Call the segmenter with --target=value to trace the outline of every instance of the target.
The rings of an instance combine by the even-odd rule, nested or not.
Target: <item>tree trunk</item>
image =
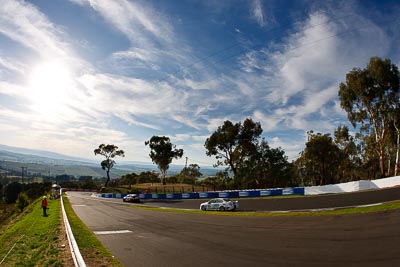
[[[110,177],[109,172],[110,174],[110,169],[107,169],[106,173],[107,175],[107,179],[105,183],[105,187],[107,187],[110,180]]]
[[[381,179],[382,178],[386,176],[385,173],[385,160],[384,149],[382,148],[380,148],[379,153],[379,163],[381,175]]]
[[[375,134],[375,140],[378,147],[379,163],[381,178],[385,177],[385,147],[383,143],[386,135],[386,124],[384,119],[381,120],[381,132],[379,132],[380,127],[379,127],[376,119],[374,117],[376,116],[371,115],[373,121]],[[370,114],[374,114],[371,111]]]
[[[385,177],[385,167],[383,155],[380,155],[379,159],[380,173],[381,178]]]
[[[395,167],[395,171],[394,176],[398,176],[399,174],[399,166],[400,150],[400,131],[397,131],[397,147],[396,156]]]

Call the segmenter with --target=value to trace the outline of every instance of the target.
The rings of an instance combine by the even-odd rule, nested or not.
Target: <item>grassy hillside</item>
[[[74,265],[65,231],[60,208],[60,199],[52,200],[48,199],[49,208],[47,217],[43,217],[40,198],[26,208],[24,212],[15,218],[6,225],[2,225],[0,233],[0,266],[47,266],[51,267],[74,266]],[[64,198],[66,212],[79,247],[87,266],[121,266],[121,265],[101,243],[95,236],[77,217],[67,199]]]
[[[49,208],[48,217],[43,217],[40,201],[35,202],[26,208],[25,212],[11,222],[9,227],[0,235],[0,265],[7,266],[67,266],[72,263],[70,259],[65,254],[68,244],[62,233],[60,213],[60,204],[59,200],[49,200]],[[63,245],[66,245],[65,249]]]

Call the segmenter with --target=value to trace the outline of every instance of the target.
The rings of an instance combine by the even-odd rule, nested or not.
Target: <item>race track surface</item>
[[[395,187],[386,189],[364,191],[352,193],[348,193],[314,196],[306,196],[290,198],[269,198],[267,197],[262,199],[242,198],[239,199],[239,211],[280,211],[299,210],[320,209],[344,207],[349,207],[353,206],[374,204],[389,201],[400,200],[400,187]],[[196,199],[194,200],[144,200],[143,202],[147,205],[166,207],[192,209],[199,209],[200,203],[207,201],[203,199]]]
[[[105,200],[91,197],[86,193],[69,192],[69,199],[75,211],[82,220],[97,236],[106,247],[126,266],[265,266],[400,266],[400,210],[350,215],[305,217],[245,217],[212,215],[206,212],[201,214],[175,213],[137,209],[116,200]],[[378,201],[382,193],[374,193]],[[123,233],[103,232],[104,231],[125,231]],[[365,197],[357,194],[355,199],[362,199]],[[353,203],[343,202],[347,206],[352,206]],[[385,191],[389,196],[394,192]],[[267,204],[271,207],[278,204]],[[256,209],[249,206],[249,210]],[[313,197],[314,201],[319,200]]]

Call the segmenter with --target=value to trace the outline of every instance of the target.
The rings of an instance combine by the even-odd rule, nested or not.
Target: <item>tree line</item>
[[[216,189],[234,189],[280,187],[329,184],[364,179],[374,179],[399,174],[400,138],[400,101],[399,86],[400,76],[397,66],[388,59],[373,57],[364,69],[355,68],[346,75],[346,81],[339,85],[338,95],[342,109],[347,112],[348,119],[354,129],[353,135],[348,126],[343,125],[336,128],[332,137],[330,133],[316,133],[312,130],[307,132],[308,138],[304,149],[297,160],[290,162],[283,149],[270,147],[266,139],[260,137],[263,131],[260,123],[248,118],[241,122],[234,123],[227,120],[205,140],[206,155],[210,157],[215,157],[216,161],[215,166],[225,166],[226,170],[218,172],[215,177],[208,177],[200,182],[212,186]],[[162,184],[167,182],[167,170],[173,159],[180,159],[183,155],[183,149],[177,149],[166,136],[154,136],[144,144],[150,148],[150,157],[160,170]],[[100,164],[107,174],[106,187],[110,179],[109,175],[110,169],[115,165],[114,156],[124,156],[124,151],[113,145],[106,145],[102,144],[93,152],[106,157]],[[199,176],[200,167],[195,165],[184,168],[178,176],[169,178],[169,182],[180,181],[188,178],[187,182],[194,184]],[[124,179],[140,181],[143,177],[139,176]]]

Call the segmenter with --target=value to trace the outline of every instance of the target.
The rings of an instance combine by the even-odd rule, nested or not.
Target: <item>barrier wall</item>
[[[396,186],[400,186],[400,176],[392,177],[374,180],[362,180],[345,183],[319,186],[303,187],[289,188],[243,190],[235,190],[216,192],[177,193],[165,194],[139,194],[140,199],[188,199],[215,198],[219,197],[224,198],[244,198],[272,196],[287,195],[311,195],[330,194],[350,192],[391,187]],[[97,194],[98,197],[111,198],[122,198],[127,194],[110,194],[104,193],[102,194]]]
[[[139,194],[139,198],[144,199],[195,199],[208,198],[236,198],[259,197],[271,196],[288,195],[304,195],[305,191],[303,187],[296,187],[298,188],[270,189],[241,190],[232,190],[216,192],[205,192],[183,193],[157,194],[148,194],[150,193],[143,194]],[[98,197],[109,198],[122,198],[128,194],[119,194],[103,193],[101,194],[97,194]]]
[[[363,180],[345,183],[329,185],[305,187],[305,195],[310,195],[329,194],[340,193],[360,191],[364,190],[377,189],[391,187],[400,185],[400,175],[395,177],[385,178],[374,180]]]

